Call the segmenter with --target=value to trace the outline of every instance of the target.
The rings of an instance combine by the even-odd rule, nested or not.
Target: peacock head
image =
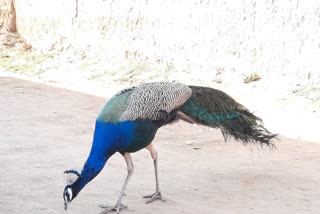
[[[70,174],[75,174],[77,176],[77,180],[74,182],[73,182],[69,180],[69,184],[65,187],[63,194],[64,202],[64,207],[66,211],[68,207],[68,205],[78,194],[80,190],[79,189],[77,184],[79,180],[80,178],[81,180],[81,176],[79,172],[75,170],[68,170],[63,173]]]

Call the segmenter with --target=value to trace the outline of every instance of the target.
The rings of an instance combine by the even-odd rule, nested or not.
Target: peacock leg
[[[133,173],[134,169],[130,153],[125,153],[124,156],[127,166],[128,173],[125,181],[119,196],[115,205],[113,206],[106,206],[100,205],[101,208],[107,208],[100,213],[101,214],[105,214],[114,211],[119,214],[121,210],[127,208],[127,206],[123,205],[121,202],[122,198],[124,194],[128,183]]]
[[[150,151],[152,159],[153,159],[154,163],[155,174],[156,184],[156,192],[151,195],[144,196],[143,198],[148,198],[150,199],[146,201],[146,203],[150,203],[154,201],[155,200],[160,200],[164,202],[165,201],[162,196],[161,193],[159,186],[158,171],[158,157],[157,152],[154,148],[152,144],[149,144],[146,148]]]

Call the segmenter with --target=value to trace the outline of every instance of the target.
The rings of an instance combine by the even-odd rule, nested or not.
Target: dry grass
[[[251,74],[244,79],[244,83],[248,83],[260,80],[262,78],[258,75],[260,74],[258,74],[254,72],[254,73]]]

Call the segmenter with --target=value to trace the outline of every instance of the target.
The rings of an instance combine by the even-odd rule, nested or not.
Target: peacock
[[[73,169],[65,171],[65,173],[75,174],[77,178],[74,182],[66,186],[63,191],[64,205],[66,211],[69,203],[76,198],[80,191],[93,179],[98,175],[105,165],[108,159],[113,155],[118,152],[124,157],[127,167],[127,176],[115,205],[110,207],[106,207],[101,213],[107,213],[113,211],[119,213],[126,206],[121,203],[124,194],[129,181],[134,171],[134,166],[130,154],[145,148],[150,152],[154,164],[156,189],[154,193],[143,197],[147,199],[146,204],[157,200],[165,201],[160,190],[158,176],[158,158],[157,151],[152,142],[159,128],[180,119],[187,122],[220,129],[225,140],[231,137],[245,144],[252,143],[274,147],[273,141],[276,136],[267,130],[263,125],[262,120],[221,90],[199,86],[190,86],[176,82],[154,82],[152,83],[145,83],[138,86],[125,89],[114,95],[104,106],[96,119],[95,128],[91,150],[81,172],[81,173]]]

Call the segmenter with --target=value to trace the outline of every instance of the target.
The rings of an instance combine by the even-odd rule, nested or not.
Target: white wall
[[[16,0],[17,20],[18,32],[36,47],[40,49],[49,49],[53,46],[57,48],[74,50],[75,54],[84,51],[89,55],[99,55],[103,60],[107,60],[110,65],[120,65],[124,68],[133,64],[147,65],[148,69],[158,69],[170,71],[182,71],[191,76],[198,78],[212,79],[221,78],[225,81],[240,81],[247,75],[256,72],[266,80],[271,76],[275,79],[286,79],[292,81],[298,80],[303,83],[314,84],[320,84],[320,0],[310,0],[306,1],[294,0],[177,0],[118,0],[78,0],[78,8],[75,0],[71,1],[59,0],[31,0],[26,3],[22,0]]]

